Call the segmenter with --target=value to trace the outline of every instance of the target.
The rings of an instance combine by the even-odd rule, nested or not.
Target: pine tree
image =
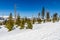
[[[16,20],[16,25],[20,26],[20,22],[21,24],[19,13]]]
[[[25,22],[23,17],[23,19],[21,21],[20,25],[20,29],[24,29]]]
[[[44,24],[45,22],[44,15],[45,17],[45,10],[43,6],[42,11],[42,20]]]
[[[6,27],[8,30],[9,31],[13,30],[14,24],[13,17],[12,19],[12,14],[11,12],[8,20],[6,23]]]
[[[51,21],[50,20],[50,16],[49,12],[47,12],[46,17],[47,22]]]
[[[53,22],[57,21],[58,19],[58,14],[56,12],[53,16]]]
[[[38,23],[39,25],[42,21],[40,18],[37,18]]]
[[[42,19],[44,19],[45,14],[45,10],[43,6],[42,11]]]
[[[33,27],[30,19],[27,20],[27,25],[26,29],[32,29]]]

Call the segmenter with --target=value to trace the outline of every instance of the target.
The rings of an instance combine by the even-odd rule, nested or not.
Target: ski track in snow
[[[49,22],[48,23],[36,24],[33,25],[33,29],[31,30],[27,29],[21,30],[17,28],[14,30],[10,32],[7,32],[7,29],[2,26],[4,28],[0,29],[0,39],[3,40],[60,40],[60,22],[53,23]]]

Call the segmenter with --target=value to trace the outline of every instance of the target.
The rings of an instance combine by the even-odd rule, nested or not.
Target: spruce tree
[[[45,10],[43,6],[42,11],[42,19],[44,19],[45,14]]]
[[[45,12],[45,8],[43,6],[42,11],[42,20],[44,24],[45,22],[45,18],[44,20]]]
[[[12,14],[11,12],[7,22],[6,23],[6,27],[8,30],[9,31],[13,30],[14,24],[13,17],[12,19]]]
[[[56,22],[58,19],[58,14],[56,12],[53,16],[53,22]]]
[[[27,20],[27,25],[26,29],[32,29],[33,27],[30,19]]]
[[[47,22],[51,21],[50,20],[50,16],[49,12],[47,12],[46,17]]]
[[[20,29],[24,29],[25,25],[24,27],[25,23],[24,18],[22,20],[21,18]]]
[[[42,21],[40,18],[37,18],[38,23],[39,25]]]
[[[19,13],[16,20],[16,25],[19,26],[20,26],[20,22],[21,24]]]

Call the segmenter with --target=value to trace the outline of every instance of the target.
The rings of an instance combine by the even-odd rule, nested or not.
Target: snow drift
[[[28,29],[25,29],[21,30],[17,28],[14,30],[10,32],[5,31],[8,30],[2,26],[2,28],[0,30],[0,40],[60,40],[60,22],[52,23],[51,22],[49,23],[36,24],[33,25],[33,29],[32,30]]]

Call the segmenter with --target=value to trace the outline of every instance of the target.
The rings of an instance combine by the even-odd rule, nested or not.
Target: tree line
[[[16,28],[19,27],[19,29],[24,29],[24,28],[28,29],[32,29],[33,28],[33,24],[35,24],[37,22],[39,24],[47,22],[54,22],[52,23],[58,22],[60,18],[59,17],[57,13],[54,13],[53,16],[52,15],[51,17],[49,12],[45,13],[45,8],[43,6],[42,11],[42,13],[40,13],[42,14],[38,13],[38,17],[37,18],[33,17],[32,16],[32,20],[31,18],[24,17],[26,18],[21,18],[19,14],[18,13],[17,18],[15,22],[12,16],[12,14],[11,12],[8,18],[9,19],[3,22],[3,23],[8,30],[9,31],[15,30],[14,29],[14,25],[17,25]],[[26,26],[25,27],[25,25],[26,25]]]

